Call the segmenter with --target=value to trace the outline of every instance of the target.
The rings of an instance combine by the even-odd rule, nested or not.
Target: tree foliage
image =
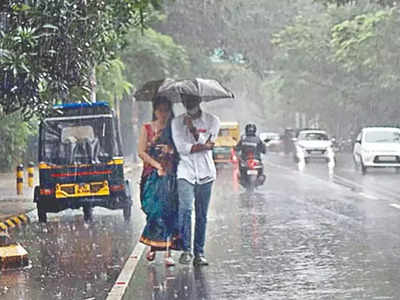
[[[196,48],[205,55],[212,55],[217,48],[224,51],[225,55],[232,57],[240,53],[252,69],[262,77],[270,70],[274,53],[270,38],[274,32],[278,31],[286,25],[300,10],[305,8],[304,4],[305,0],[247,0],[178,0],[165,8],[167,16],[166,21],[155,27],[162,32],[170,35],[187,48]]]
[[[161,79],[167,77],[172,77],[172,78],[184,76],[188,71],[190,63],[186,50],[175,42],[170,36],[161,34],[150,28],[143,31],[136,29],[131,30],[127,37],[128,46],[124,50],[121,57],[126,67],[125,73],[129,82],[131,82],[135,87],[139,87],[146,82],[155,79]]]
[[[28,144],[29,137],[34,135],[37,130],[37,123],[34,119],[29,122],[24,122],[20,115],[17,113],[13,113],[15,114],[10,114],[0,119],[0,157],[2,158],[0,161],[0,171],[7,171],[19,164],[24,162],[23,160],[24,154]]]
[[[143,27],[146,23],[153,4],[159,5],[160,1],[156,0],[126,0],[122,1],[106,0],[102,1],[92,0],[58,0],[54,1],[16,0],[10,0],[0,6],[1,11],[0,52],[0,117],[18,111],[27,119],[34,114],[41,114],[48,107],[58,101],[67,101],[70,95],[71,90],[79,88],[83,91],[82,98],[86,99],[92,87],[90,77],[95,65],[103,63],[115,58],[118,51],[125,45],[124,36],[132,26],[139,26]]]
[[[333,5],[339,6],[352,5],[361,5],[367,3],[373,4],[377,4],[383,6],[392,6],[396,5],[397,1],[398,0],[368,0],[370,1],[362,0],[314,0],[315,2],[323,4],[326,6]]]
[[[400,90],[399,78],[400,74],[399,67],[400,56],[397,50],[399,45],[399,11],[395,8],[383,8],[379,6],[351,6],[331,8],[307,19],[297,18],[296,22],[275,35],[273,42],[282,52],[276,58],[277,65],[281,67],[281,72],[288,84],[281,91],[293,104],[295,110],[322,114],[325,121],[325,125],[341,134],[368,124],[398,124],[397,116],[400,112],[397,103],[397,96]],[[297,102],[300,93],[304,93],[306,101]]]
[[[113,103],[116,101],[120,101],[123,99],[124,95],[129,94],[133,86],[130,82],[128,82],[124,74],[125,66],[119,57],[115,59],[110,61],[102,64],[97,67],[96,71],[97,89],[97,99],[110,101],[108,102]]]

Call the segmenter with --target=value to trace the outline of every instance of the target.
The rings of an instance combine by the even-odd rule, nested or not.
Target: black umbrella
[[[160,87],[164,84],[174,81],[173,79],[166,78],[166,79],[151,81],[147,82],[139,89],[135,92],[134,96],[137,102],[138,101],[152,101],[156,95]]]
[[[166,78],[168,79],[153,81],[147,83],[134,94],[137,101],[150,101],[157,95],[168,97],[172,102],[182,102],[183,98],[189,99],[192,98],[207,102],[219,99],[233,99],[234,95],[230,90],[225,87],[219,82],[213,79],[205,79],[199,78],[193,79],[175,80]]]

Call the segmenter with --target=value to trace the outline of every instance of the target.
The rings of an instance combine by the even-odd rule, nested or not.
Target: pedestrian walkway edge
[[[108,295],[106,300],[121,300],[124,296],[129,284],[132,277],[143,253],[145,248],[144,244],[138,242],[130,255],[127,260],[123,268],[114,285]]]
[[[12,216],[0,221],[0,231],[8,231],[8,230],[16,227],[20,227],[29,223],[30,221],[28,214],[20,214],[18,215]]]

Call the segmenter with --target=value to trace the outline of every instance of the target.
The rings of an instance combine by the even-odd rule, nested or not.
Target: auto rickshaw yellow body
[[[218,136],[215,142],[215,145],[213,151],[213,156],[215,163],[228,163],[232,162],[232,160],[234,153],[234,148],[237,144],[240,139],[240,128],[238,122],[221,122],[220,129]]]

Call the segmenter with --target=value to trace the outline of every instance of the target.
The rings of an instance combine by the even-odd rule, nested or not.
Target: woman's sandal
[[[146,259],[149,261],[153,261],[155,259],[156,253],[155,251],[149,250],[146,255]]]

